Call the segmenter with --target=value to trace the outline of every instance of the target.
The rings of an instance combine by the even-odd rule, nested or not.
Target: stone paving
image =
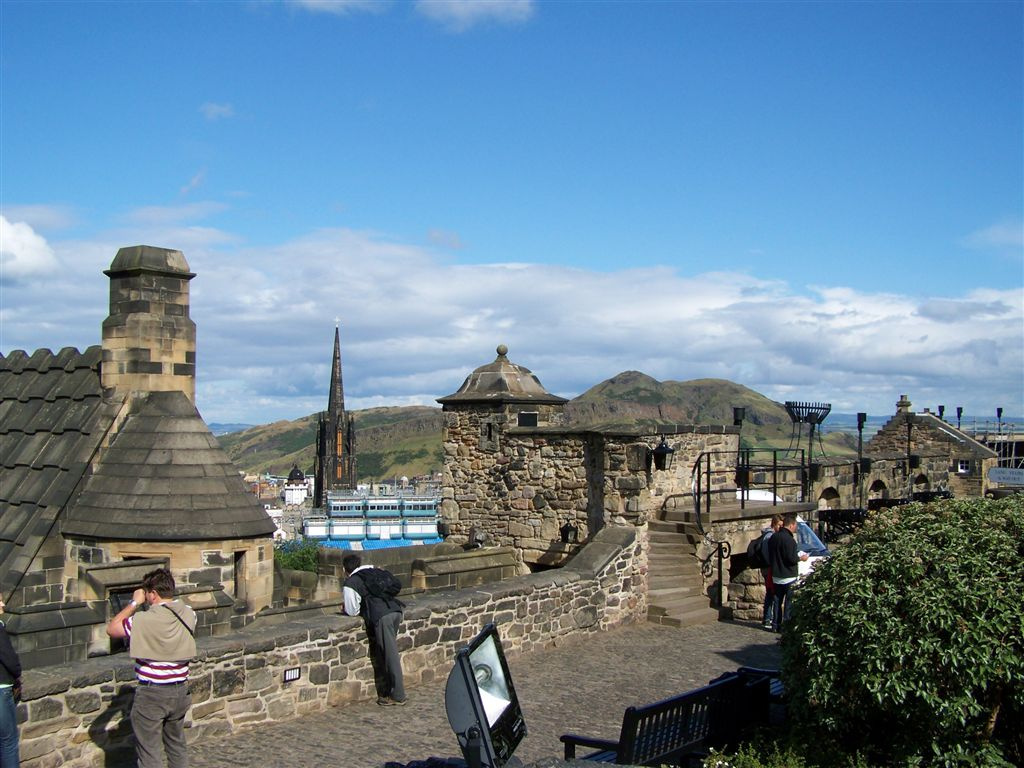
[[[571,638],[552,648],[511,657],[509,663],[529,733],[515,753],[525,765],[563,754],[559,736],[566,732],[616,739],[626,705],[649,703],[705,684],[711,679],[741,665],[776,668],[781,660],[776,635],[765,632],[757,625],[738,622],[723,622],[695,627],[675,628],[647,623],[629,626],[595,636]],[[260,725],[238,733],[189,746],[191,768],[220,768],[226,766],[260,766],[266,768],[377,768],[389,760],[403,763],[435,756],[460,758],[459,748],[445,716],[443,680],[409,689],[409,704],[404,707],[378,707],[374,701],[352,704],[283,723]]]

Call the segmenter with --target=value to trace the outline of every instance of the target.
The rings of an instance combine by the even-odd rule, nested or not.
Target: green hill
[[[568,421],[585,426],[639,426],[648,428],[658,425],[733,424],[733,406],[745,407],[742,437],[744,448],[787,448],[793,428],[784,406],[746,387],[721,379],[660,382],[640,372],[627,371],[600,383],[566,404]],[[361,481],[417,476],[440,470],[443,463],[441,440],[443,417],[440,408],[420,406],[367,409],[353,412],[356,434],[357,469]],[[232,460],[244,471],[286,474],[294,464],[307,473],[314,469],[316,414],[292,421],[280,421],[217,437]],[[836,431],[825,437],[825,450],[829,456],[855,455],[855,436]]]

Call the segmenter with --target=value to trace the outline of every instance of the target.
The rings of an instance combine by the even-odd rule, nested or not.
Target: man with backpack
[[[378,706],[404,706],[407,701],[397,641],[397,634],[403,615],[404,604],[396,598],[402,586],[397,578],[387,570],[362,565],[360,556],[354,553],[344,556],[342,563],[347,576],[343,587],[344,609],[348,616],[363,616],[373,659]]]
[[[776,513],[771,516],[771,526],[761,529],[761,537],[758,541],[758,553],[760,557],[761,575],[765,583],[765,604],[761,611],[761,622],[766,631],[772,631],[775,626],[775,586],[771,578],[771,564],[768,557],[768,543],[775,531],[782,527],[782,515]]]
[[[785,513],[781,527],[773,535],[768,542],[769,564],[772,571],[772,578],[775,595],[773,626],[774,631],[781,632],[781,628],[789,618],[792,587],[797,581],[799,574],[799,562],[808,559],[808,555],[798,550],[795,537],[798,522],[796,513]]]

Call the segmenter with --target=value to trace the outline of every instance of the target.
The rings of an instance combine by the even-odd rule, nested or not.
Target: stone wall
[[[404,595],[464,588],[505,580],[522,574],[522,569],[514,550],[508,547],[486,547],[467,550],[460,545],[443,542],[439,544],[390,548],[359,553],[364,564],[387,569],[401,579]],[[279,603],[286,606],[302,605],[314,601],[341,600],[345,577],[342,560],[351,551],[335,548],[321,548],[319,554],[318,573],[278,569]]]
[[[642,620],[646,613],[646,529],[613,525],[600,532],[565,568],[526,575],[483,587],[410,597],[399,638],[407,684],[412,687],[448,674],[455,652],[489,622],[497,623],[509,657],[548,646],[562,636],[605,631],[617,625]],[[338,615],[336,605],[326,604],[313,610],[291,609],[264,612],[255,622],[231,635],[200,639],[198,658],[192,668],[193,705],[186,723],[190,740],[221,734],[262,722],[285,720],[332,706],[374,697],[373,676],[363,627],[360,619]],[[25,675],[24,700],[19,705],[22,766],[34,768],[97,766],[111,763],[131,748],[130,708],[135,687],[132,660],[121,654],[70,665],[30,671]],[[299,668],[299,680],[283,683],[285,669]]]
[[[574,528],[581,542],[608,524],[631,525],[658,518],[674,499],[690,492],[692,465],[700,453],[714,450],[716,469],[732,463],[739,442],[736,427],[663,427],[649,434],[632,430],[588,429],[566,426],[532,428],[507,426],[504,415],[484,406],[464,406],[456,411],[447,411],[444,441],[445,458],[442,513],[454,540],[467,540],[472,529],[484,532],[495,545],[514,547],[524,562],[535,568],[557,566],[566,560],[576,548],[563,540],[562,529]],[[664,438],[675,451],[671,469],[661,472],[652,466],[651,451]],[[723,486],[733,479],[723,472],[715,474],[715,481]]]

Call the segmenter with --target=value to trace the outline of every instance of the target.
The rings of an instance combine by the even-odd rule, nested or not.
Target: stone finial
[[[508,347],[504,344],[499,344],[496,349],[498,359],[507,359]]]
[[[912,405],[911,401],[907,397],[904,393],[900,398],[896,405],[897,407],[897,413],[910,413]]]

